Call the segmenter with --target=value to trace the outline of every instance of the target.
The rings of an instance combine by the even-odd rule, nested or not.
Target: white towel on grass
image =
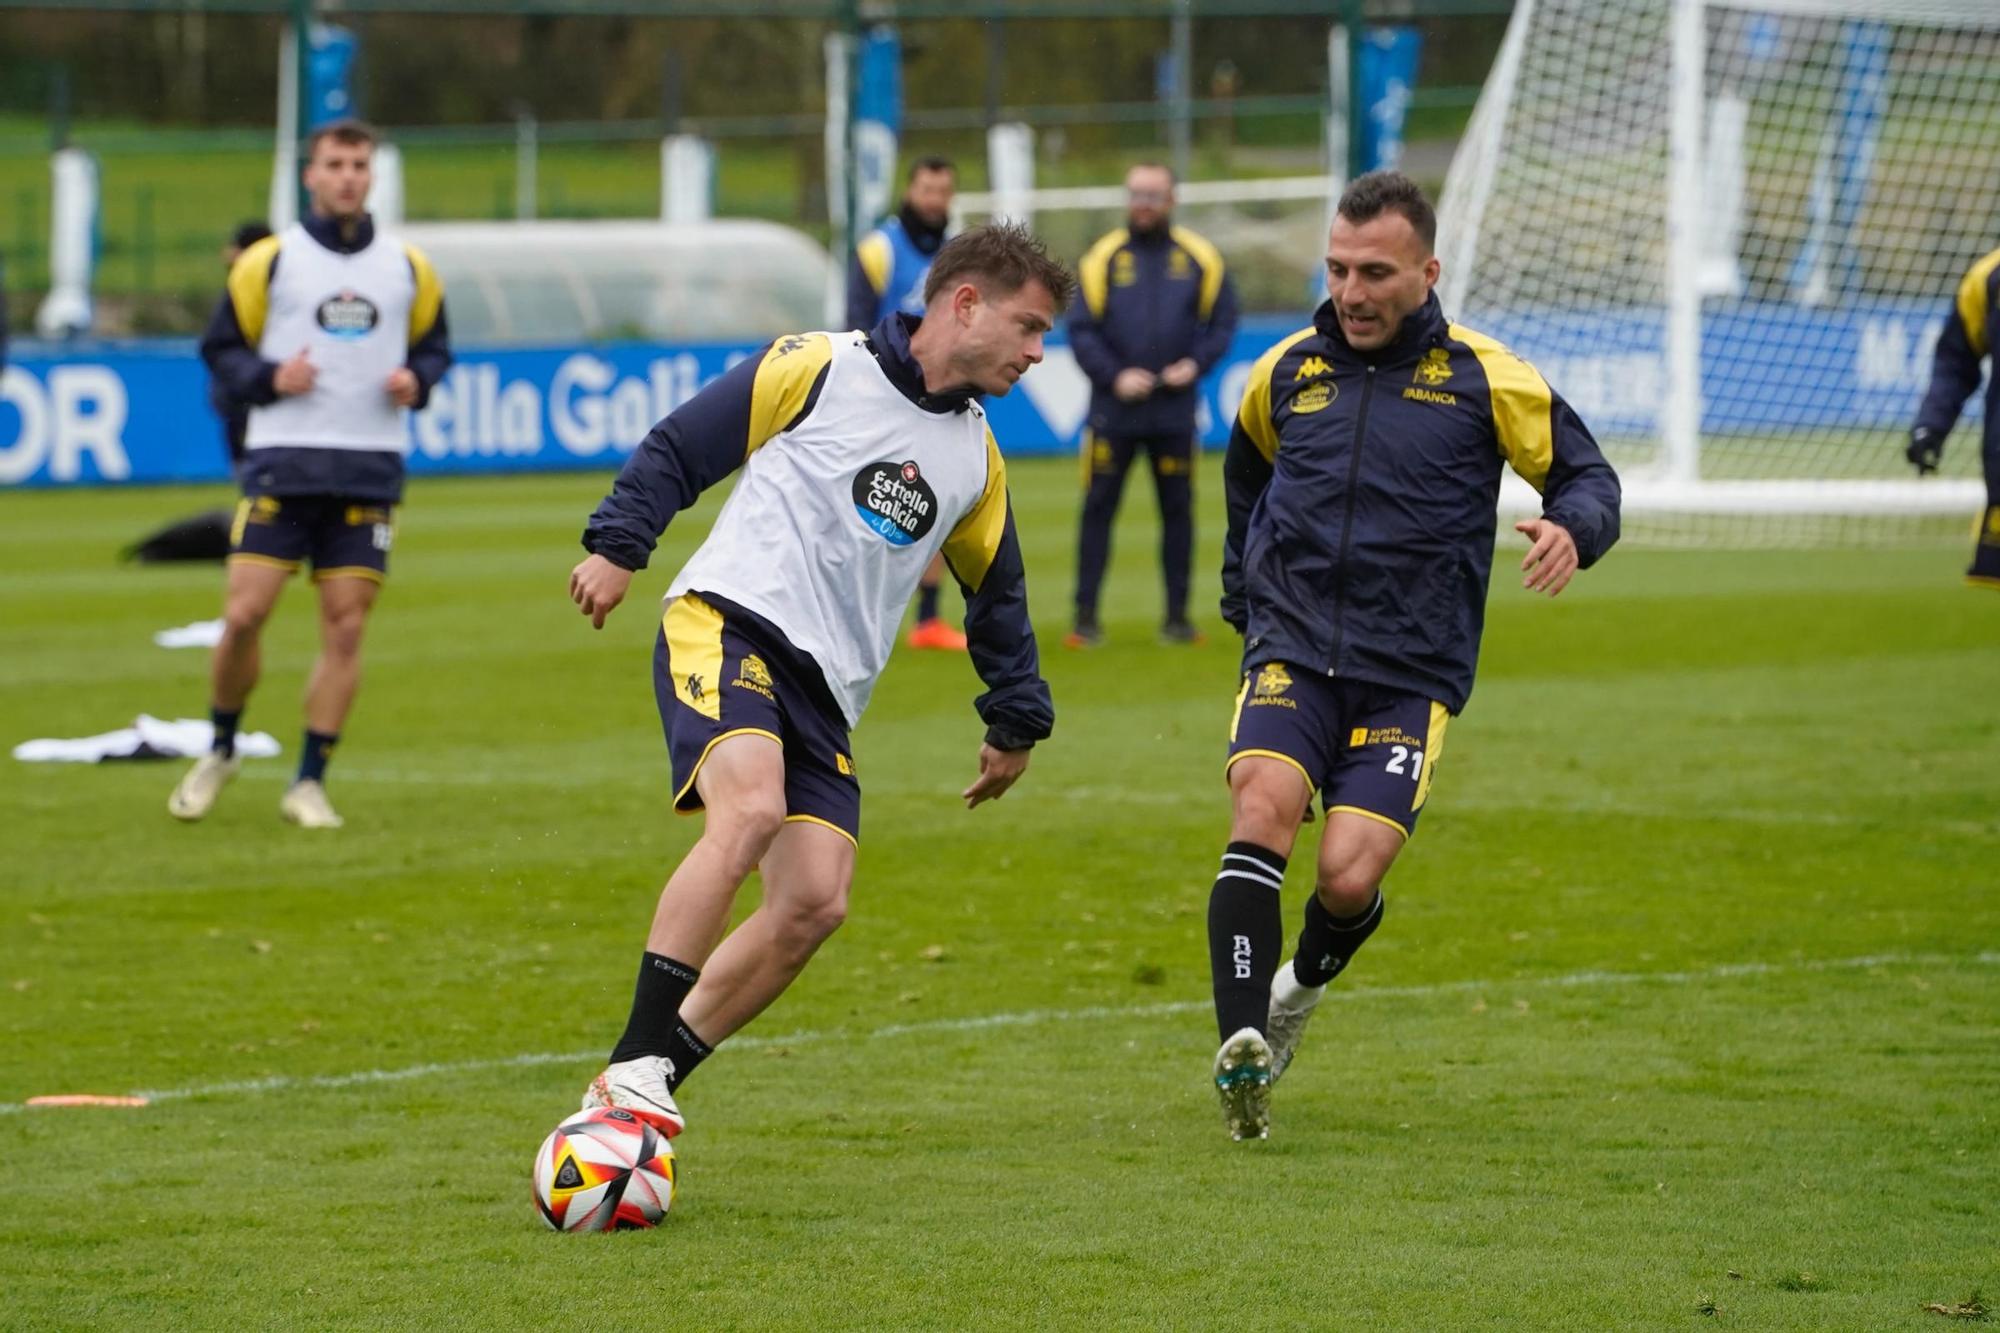
[[[216,646],[220,641],[225,623],[221,618],[194,622],[186,625],[158,631],[153,636],[154,643],[161,648],[208,648]]]
[[[207,752],[213,745],[213,727],[210,721],[190,719],[164,721],[142,713],[131,727],[83,738],[29,740],[13,747],[13,758],[27,762],[67,762],[92,763],[110,760],[165,758],[191,758]],[[280,743],[267,732],[239,733],[236,739],[236,754],[248,758],[269,758],[282,753]]]

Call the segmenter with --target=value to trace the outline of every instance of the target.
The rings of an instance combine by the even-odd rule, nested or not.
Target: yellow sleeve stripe
[[[1988,292],[1995,268],[2000,266],[2000,250],[1995,250],[1977,262],[1966,274],[1957,291],[1957,308],[1968,342],[1977,356],[1985,356],[1989,350],[1986,325],[1990,311]]]
[[[1109,269],[1113,255],[1130,240],[1128,229],[1119,228],[1100,238],[1085,255],[1078,265],[1079,284],[1088,311],[1094,319],[1102,319],[1108,297]]]
[[[1462,325],[1448,325],[1448,336],[1471,349],[1487,378],[1490,408],[1501,453],[1512,469],[1540,493],[1553,461],[1552,391],[1539,372],[1499,341]]]
[[[1274,461],[1279,443],[1273,412],[1272,382],[1279,361],[1299,342],[1315,333],[1316,329],[1309,327],[1290,335],[1263,353],[1252,366],[1238,414],[1238,421],[1267,461]]]
[[[1219,251],[1206,238],[1191,230],[1175,226],[1169,230],[1171,239],[1192,257],[1202,273],[1198,309],[1199,317],[1205,321],[1210,317],[1220,293],[1224,275],[1224,263]]]
[[[979,500],[951,531],[944,544],[943,553],[955,576],[971,590],[977,593],[997,555],[1004,532],[1007,512],[1007,494],[1004,462],[990,427],[986,431],[987,481]]]
[[[763,356],[754,377],[745,452],[746,459],[770,439],[787,429],[803,410],[820,373],[829,365],[833,350],[830,338],[824,332],[787,336],[776,340]]]
[[[410,311],[408,336],[410,343],[414,344],[429,332],[436,324],[443,299],[443,287],[431,262],[425,254],[415,246],[405,243],[404,247],[415,279],[415,292]]]
[[[868,234],[857,247],[857,256],[865,277],[878,298],[888,289],[892,252],[888,238],[878,230]]]
[[[253,349],[258,348],[268,312],[270,274],[279,252],[280,238],[274,235],[259,240],[244,250],[231,268],[227,281],[227,290],[238,324],[247,344]]]

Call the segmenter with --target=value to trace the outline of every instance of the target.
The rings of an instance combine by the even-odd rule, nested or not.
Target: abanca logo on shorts
[[[853,484],[853,498],[859,518],[871,529],[895,546],[908,547],[925,537],[935,525],[938,506],[936,494],[923,479],[915,461],[873,463],[858,472]]]

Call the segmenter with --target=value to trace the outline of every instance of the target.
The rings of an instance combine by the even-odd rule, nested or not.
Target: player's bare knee
[[[844,887],[834,887],[791,899],[783,913],[784,933],[790,943],[803,949],[808,954],[826,940],[844,923],[847,913],[847,895]]]
[[[1298,783],[1285,774],[1285,781],[1248,780],[1237,786],[1233,793],[1232,840],[1252,842],[1276,850],[1289,848],[1304,814],[1304,804],[1297,789]]]
[[[1323,869],[1317,877],[1316,894],[1326,911],[1336,917],[1351,917],[1367,910],[1373,900],[1381,878],[1364,866],[1351,863],[1328,871]]]
[[[725,804],[709,803],[703,838],[717,846],[737,879],[746,876],[762,859],[784,824],[785,808],[782,794],[751,791]]]

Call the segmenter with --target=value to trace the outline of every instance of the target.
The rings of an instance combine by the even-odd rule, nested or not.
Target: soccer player
[[[225,444],[233,478],[240,470],[246,447],[251,403],[232,396],[226,382],[212,372],[210,382],[210,403],[223,424]],[[225,274],[232,272],[237,261],[251,246],[272,235],[270,228],[261,221],[242,222],[234,230],[229,241],[221,248]]]
[[[359,684],[362,632],[386,574],[394,517],[403,489],[406,412],[423,406],[450,363],[442,285],[422,252],[375,227],[365,208],[376,136],[370,127],[349,119],[322,126],[308,139],[302,176],[311,201],[306,219],[249,246],[231,268],[227,288],[201,343],[202,355],[222,393],[251,407],[228,559],[224,633],[212,660],[213,749],[188,771],[169,798],[169,812],[183,821],[203,818],[239,767],[234,742],[242,712],[260,674],[260,632],[289,577],[309,558],[318,590],[322,649],[307,685],[301,765],[279,804],[284,819],[305,828],[336,828],[342,823],[323,789],[325,771]]]
[[[925,565],[941,552],[966,595],[971,661],[988,688],[974,703],[986,727],[978,777],[962,794],[969,808],[1002,796],[1025,771],[1032,745],[1049,734],[1054,716],[1027,610],[1023,570],[1000,457],[978,397],[1005,394],[1042,355],[1043,341],[1074,280],[1024,229],[994,226],[969,230],[938,251],[926,282],[924,315],[892,313],[869,331],[788,335],[735,367],[657,425],[633,455],[583,534],[590,555],[571,573],[571,598],[601,628],[672,517],[737,469],[743,472],[706,539],[670,584],[652,670],[681,812],[705,811],[703,833],[664,885],[646,944],[628,1024],[582,1104],[627,1107],[675,1135],[684,1123],[673,1093],[710,1051],[775,1000],[844,918],[859,832],[860,788],[848,741],[894,644],[897,623]],[[751,869],[762,870],[763,903],[724,938],[734,897]]]
[[[1087,488],[1081,516],[1073,630],[1064,642],[1070,647],[1091,648],[1102,641],[1097,599],[1111,550],[1112,528],[1128,468],[1142,449],[1150,460],[1162,521],[1161,561],[1166,589],[1162,638],[1171,643],[1197,643],[1202,637],[1187,616],[1193,542],[1192,489],[1199,379],[1228,351],[1237,323],[1237,299],[1218,250],[1198,233],[1172,224],[1175,178],[1167,165],[1138,163],[1127,172],[1128,224],[1099,239],[1078,265],[1080,296],[1068,319],[1072,350],[1094,389],[1083,442]]]
[[[1223,615],[1246,639],[1226,772],[1232,797],[1231,837],[1210,897],[1208,928],[1220,1047],[1212,1069],[1229,1133],[1237,1140],[1267,1136],[1270,1085],[1284,1071],[1323,992],[1381,923],[1381,885],[1424,807],[1450,718],[1463,708],[1472,687],[1494,544],[1502,461],[1542,493],[1542,516],[1515,524],[1532,544],[1522,563],[1524,587],[1554,596],[1609,549],[1619,533],[1620,484],[1583,423],[1533,368],[1488,336],[1447,321],[1432,290],[1439,275],[1433,209],[1415,184],[1395,171],[1360,176],[1340,198],[1325,253],[1330,295],[1309,326],[1269,349],[1252,368],[1224,462],[1228,528],[1223,576]],[[1283,966],[1279,891],[1299,828],[1318,793],[1327,815],[1295,956]]]
[[[1981,379],[1981,362],[1989,357],[2000,333],[2000,249],[1978,260],[1963,277],[1936,344],[1933,373],[1909,439],[1906,455],[1921,476],[1936,471],[1945,440]],[[2000,376],[1988,376],[1981,456],[1988,498],[1976,530],[1974,555],[1966,576],[1971,583],[2000,588]]]
[[[898,213],[870,231],[857,245],[847,281],[848,329],[872,329],[892,313],[923,314],[928,269],[945,240],[957,178],[954,164],[942,156],[923,156],[911,164]],[[934,560],[919,581],[916,619],[905,640],[912,650],[964,651],[966,637],[944,620],[937,605],[943,577],[943,562]]]

